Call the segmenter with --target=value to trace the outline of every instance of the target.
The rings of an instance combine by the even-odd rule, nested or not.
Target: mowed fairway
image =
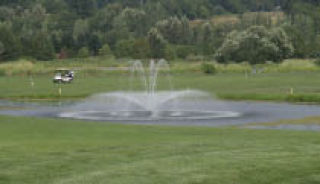
[[[238,73],[222,73],[215,75],[206,75],[199,73],[188,73],[176,74],[171,78],[175,89],[197,89],[206,91],[212,94],[216,94],[219,98],[242,100],[268,100],[291,101],[316,102],[320,102],[320,73],[312,72],[295,72],[293,73],[271,73],[252,75],[246,78],[244,74]],[[126,73],[103,73],[92,75],[79,72],[76,76],[75,81],[70,85],[61,85],[62,89],[62,98],[81,98],[89,96],[93,94],[120,90],[125,91],[131,88],[129,84],[130,75]],[[0,93],[0,98],[35,98],[54,99],[59,97],[59,86],[52,83],[52,76],[44,75],[42,76],[26,77],[22,76],[4,77],[0,77],[0,86],[2,86]],[[170,90],[170,86],[166,77],[161,76],[158,80],[158,90]],[[141,86],[138,79],[130,82],[134,86]],[[33,80],[34,86],[30,85]]]
[[[252,130],[232,128],[180,127],[145,126],[120,125],[105,123],[83,122],[64,120],[29,118],[23,118],[0,116],[0,184],[7,184],[101,184],[132,184],[168,183],[173,184],[210,184],[214,183],[231,184],[237,183],[252,184],[271,183],[294,184],[303,183],[307,184],[320,183],[320,136],[319,132],[291,131]]]

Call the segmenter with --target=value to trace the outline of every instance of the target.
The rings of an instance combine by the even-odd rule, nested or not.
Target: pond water
[[[238,102],[228,101],[206,100],[201,100],[196,102],[190,101],[181,102],[184,109],[197,109],[197,112],[219,112],[232,113],[228,116],[215,116],[204,118],[171,118],[163,119],[159,118],[151,119],[136,119],[108,120],[96,118],[72,116],[62,116],[68,113],[74,113],[85,110],[89,112],[93,107],[85,102],[64,101],[62,102],[19,102],[0,100],[0,114],[5,115],[19,116],[42,117],[58,118],[81,119],[93,121],[114,122],[114,123],[131,124],[162,125],[204,126],[219,126],[244,125],[249,123],[268,122],[284,119],[297,119],[312,116],[320,116],[320,106],[316,105],[300,105],[284,103],[254,102]],[[273,129],[319,129],[319,126],[300,127],[288,125],[283,125],[281,126],[273,127]],[[185,110],[183,115],[188,116],[189,111]],[[105,114],[111,113],[110,109],[106,109]],[[170,116],[180,116],[182,115],[177,113]],[[262,128],[271,128],[269,127],[259,127]],[[161,111],[164,113],[169,113],[165,111]]]

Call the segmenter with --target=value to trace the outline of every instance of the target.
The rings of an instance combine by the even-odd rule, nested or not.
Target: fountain
[[[202,99],[209,99],[211,96],[204,92],[196,90],[192,90],[174,91],[171,80],[169,63],[162,59],[158,61],[150,60],[149,69],[145,69],[141,61],[135,61],[131,62],[130,67],[129,89],[126,92],[122,91],[96,95],[73,107],[73,111],[60,113],[59,117],[80,119],[97,120],[141,121],[170,120],[192,120],[209,119],[235,117],[239,116],[239,113],[224,111],[214,111],[200,108],[195,104]],[[158,90],[158,85],[160,74],[164,75],[165,83],[168,88],[164,90]]]

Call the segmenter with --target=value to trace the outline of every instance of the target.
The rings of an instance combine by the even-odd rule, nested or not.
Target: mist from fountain
[[[158,61],[151,60],[149,66],[145,68],[140,60],[130,62],[130,72],[128,90],[101,94],[96,95],[73,107],[73,112],[65,112],[59,115],[63,117],[80,119],[101,120],[123,120],[127,121],[146,120],[159,120],[163,119],[172,120],[203,119],[209,119],[227,117],[234,117],[239,115],[237,113],[229,112],[201,110],[198,105],[194,105],[200,98],[210,99],[210,94],[196,90],[187,90],[175,91],[173,87],[170,72],[170,67],[167,61],[162,59]],[[159,76],[161,76],[166,86],[165,90],[158,90]]]

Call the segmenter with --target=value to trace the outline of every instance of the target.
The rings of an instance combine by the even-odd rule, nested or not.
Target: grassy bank
[[[51,61],[32,61],[23,59],[18,61],[8,62],[0,64],[0,76],[23,76],[46,75],[51,74],[58,68],[68,68],[81,71],[87,73],[94,73],[103,71],[109,67],[118,68],[124,68],[130,66],[130,59],[117,59],[110,57],[90,57],[92,58],[78,59],[55,60]],[[233,64],[221,64],[211,61],[203,61],[195,60],[191,61],[183,60],[179,60],[169,61],[172,72],[177,74],[186,73],[202,73],[201,67],[204,62],[214,64],[217,73],[246,73],[250,76],[250,73],[277,73],[300,72],[320,72],[320,67],[315,62],[315,60],[290,59],[292,60],[286,60],[279,64],[263,64],[252,66],[247,63]],[[143,60],[145,66],[149,65],[149,60]],[[113,73],[119,73],[123,72],[121,69],[120,71],[116,71]]]
[[[197,89],[206,91],[219,98],[235,100],[267,100],[297,102],[320,102],[320,73],[314,72],[273,73],[256,74],[247,76],[242,73],[221,73],[214,75],[208,75],[192,72],[194,73],[187,73],[173,74],[172,81],[175,89]],[[128,90],[131,88],[138,88],[140,83],[139,79],[132,81],[133,85],[129,85],[130,76],[125,72],[121,73],[104,72],[92,74],[82,72],[77,72],[75,81],[71,84],[65,85],[57,85],[52,83],[52,75],[22,76],[4,76],[0,77],[0,98],[7,99],[56,99],[83,98],[96,93],[124,90]],[[159,78],[158,90],[169,90],[170,86],[165,76]],[[62,96],[59,95],[59,88],[62,87]]]
[[[286,120],[281,120],[274,122],[255,123],[245,124],[246,127],[254,125],[270,127],[270,126],[285,125],[318,125],[320,126],[320,118],[318,117],[305,117],[307,118],[299,119],[293,119],[289,120],[285,119]]]
[[[222,99],[239,100],[266,100],[296,102],[320,102],[320,90],[319,73],[320,67],[315,64],[313,60],[288,60],[280,64],[266,64],[253,67],[245,63],[239,64],[228,64],[226,65],[214,63],[217,73],[216,75],[206,75],[201,72],[201,62],[174,61],[170,62],[173,84],[176,89],[198,89],[206,91]],[[126,90],[134,88],[139,84],[138,80],[134,80],[132,87],[129,83],[130,76],[127,70],[112,71],[107,69],[109,67],[128,67],[128,60],[117,60],[113,58],[94,58],[82,59],[62,60],[43,62],[32,62],[24,60],[16,62],[11,62],[0,64],[0,98],[5,99],[47,99],[51,100],[62,99],[75,99],[87,97],[93,94],[118,90]],[[51,82],[55,68],[61,68],[62,67],[76,69],[76,79],[72,85],[55,85]],[[168,82],[165,77],[159,77],[158,90],[166,90],[170,89]],[[60,86],[62,89],[62,95],[58,94]]]
[[[309,183],[320,183],[319,165],[314,163],[319,163],[320,159],[318,155],[320,150],[320,134],[316,132],[292,131],[281,131],[230,129],[167,127],[121,125],[102,123],[91,123],[63,120],[55,120],[31,118],[17,118],[0,116],[0,184],[33,184],[37,183],[56,184],[121,183],[159,183],[184,184],[199,183],[203,184],[220,183],[228,184],[239,183],[254,184],[259,183],[263,184],[276,183],[288,184]]]

